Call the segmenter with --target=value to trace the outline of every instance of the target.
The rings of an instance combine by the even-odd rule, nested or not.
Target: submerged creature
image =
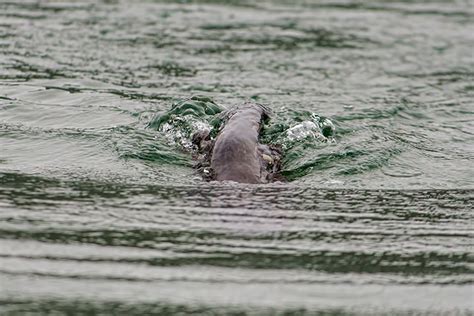
[[[282,179],[279,174],[282,152],[277,146],[261,144],[258,140],[264,121],[269,118],[269,110],[262,105],[254,103],[246,103],[224,114],[224,123],[215,140],[211,140],[209,131],[202,131],[193,135],[193,142],[198,150],[198,167],[209,180],[223,181],[228,180],[243,183],[265,183]]]
[[[307,149],[323,143],[335,143],[335,128],[333,123],[328,119],[306,110],[281,110],[273,123],[269,124],[271,113],[266,106],[252,102],[248,102],[227,111],[208,97],[199,95],[173,103],[171,110],[157,113],[147,126],[161,132],[161,135],[167,143],[180,146],[186,153],[191,153],[195,162],[194,166],[203,176],[206,181],[233,181],[243,183],[265,183],[277,181],[287,181],[303,175],[312,170],[312,165],[302,167],[297,160],[308,161],[300,157],[308,154]],[[288,165],[291,156],[292,165]],[[267,144],[263,144],[263,140],[267,140]],[[284,149],[286,157],[282,155]],[[285,160],[284,171],[282,165]]]

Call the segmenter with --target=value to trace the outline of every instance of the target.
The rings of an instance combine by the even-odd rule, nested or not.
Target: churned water
[[[0,314],[110,314],[133,315],[162,314],[324,314],[337,315],[474,314],[473,288],[474,116],[474,5],[472,1],[401,0],[365,1],[272,0],[128,1],[0,1]],[[195,169],[189,148],[190,134],[198,128],[213,126],[217,113],[250,100],[267,105],[274,114],[261,135],[266,142],[281,144],[285,152],[282,173],[289,181],[263,185],[205,182]]]

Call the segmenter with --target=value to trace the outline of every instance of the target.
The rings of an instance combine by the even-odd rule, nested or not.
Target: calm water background
[[[467,1],[238,1],[8,1],[0,0],[0,314],[48,313],[119,314],[184,313],[221,314],[365,314],[474,314],[472,234],[474,127],[474,3]],[[297,121],[296,111],[311,111],[330,118],[337,127],[335,143],[302,142],[285,160],[284,171],[294,181],[264,185],[244,185],[204,182],[192,167],[191,156],[154,129],[145,128],[157,113],[168,110],[174,102],[199,93],[228,108],[251,99],[267,104],[275,113],[274,121]]]

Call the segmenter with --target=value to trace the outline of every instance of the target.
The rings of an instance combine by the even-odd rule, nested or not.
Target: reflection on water
[[[190,186],[136,185],[48,180],[40,177],[3,173],[0,194],[2,206],[0,234],[2,241],[0,251],[2,294],[5,310],[41,312],[50,309],[64,312],[76,308],[92,313],[125,311],[135,314],[146,312],[204,312],[213,306],[217,312],[307,312],[324,311],[338,314],[423,311],[430,312],[469,312],[472,292],[472,209],[474,198],[470,190],[419,190],[395,191],[303,188],[286,184],[247,186],[212,183],[200,187]]]
[[[0,1],[0,314],[28,314],[226,314],[431,315],[474,314],[473,289],[472,223],[474,166],[472,160],[474,146],[472,26],[474,13],[470,1],[301,1],[272,0],[255,2],[241,0],[145,1],[26,1]],[[292,182],[252,186],[223,183],[205,183],[194,169],[191,155],[153,126],[158,113],[167,113],[173,104],[195,95],[212,105],[213,114],[249,100],[266,104],[275,113],[263,132],[264,140],[284,143],[286,151],[282,173]],[[331,119],[336,131],[333,141],[323,142],[309,138],[284,141],[287,129],[305,124],[314,114]]]

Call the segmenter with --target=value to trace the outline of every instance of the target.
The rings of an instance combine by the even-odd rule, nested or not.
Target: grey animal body
[[[206,153],[201,159],[201,166],[208,165],[202,169],[209,174],[210,180],[225,181],[225,180],[243,183],[265,183],[276,180],[280,165],[281,151],[275,147],[259,143],[259,137],[264,120],[269,117],[269,112],[264,106],[253,103],[247,103],[226,113],[225,123],[214,141],[209,140],[208,135],[197,135],[194,140],[198,142],[200,149]]]

